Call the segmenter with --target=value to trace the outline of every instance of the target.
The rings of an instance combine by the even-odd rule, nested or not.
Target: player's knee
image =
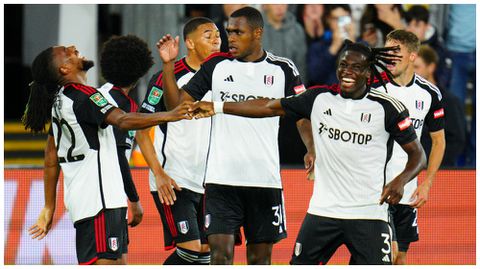
[[[210,256],[210,264],[213,265],[229,265],[233,264],[233,249],[228,248],[226,247],[222,248],[222,247],[217,248],[215,247],[211,247]]]
[[[256,253],[249,253],[247,257],[247,261],[249,265],[270,265],[271,263],[271,257],[268,255],[260,254],[260,255]]]
[[[395,261],[395,265],[405,265],[406,263],[406,252],[399,251],[397,255]]]

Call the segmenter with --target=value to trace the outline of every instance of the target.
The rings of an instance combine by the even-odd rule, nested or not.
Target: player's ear
[[[259,27],[255,29],[254,32],[254,37],[257,39],[261,39],[263,35],[263,28],[261,27]]]
[[[63,76],[68,74],[69,72],[70,74],[70,69],[68,65],[61,65],[58,69],[60,74],[63,75]]]
[[[185,44],[188,50],[193,50],[195,48],[195,44],[192,39],[188,38],[185,40]]]

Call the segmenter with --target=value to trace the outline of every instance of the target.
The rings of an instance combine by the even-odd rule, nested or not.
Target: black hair
[[[193,32],[201,25],[209,23],[214,23],[211,19],[204,17],[195,17],[187,21],[183,29],[183,36],[184,42],[187,38],[187,34],[188,35]]]
[[[61,77],[54,63],[53,47],[51,47],[46,49],[36,56],[32,63],[31,74],[32,72],[33,81],[29,84],[30,90],[29,98],[22,118],[22,122],[26,129],[34,133],[40,133],[45,131],[46,124],[51,121],[51,110],[56,96],[60,88],[60,83]]]
[[[385,64],[393,64],[396,57],[398,59],[402,57],[396,55],[390,54],[390,52],[400,49],[399,46],[379,48],[371,48],[367,46],[362,43],[354,43],[347,39],[344,42],[343,47],[339,55],[341,55],[347,51],[355,51],[360,53],[366,56],[368,65],[370,70],[370,76],[369,81],[371,82],[368,86],[377,78],[383,87],[386,89],[385,83],[380,74],[376,67],[378,67],[385,72],[389,79],[389,80],[393,80],[393,76],[390,71],[386,68]]]
[[[247,21],[248,24],[254,29],[258,28],[262,28],[264,27],[264,23],[262,15],[258,10],[252,7],[247,6],[239,9],[233,12],[230,17],[232,18],[245,17]]]
[[[429,10],[423,5],[414,5],[406,12],[405,16],[406,22],[409,23],[413,20],[420,21],[427,23],[429,22]]]
[[[124,87],[132,85],[138,81],[150,68],[154,64],[151,52],[146,42],[134,35],[128,35],[124,36],[114,36],[105,42],[102,49],[100,63],[102,75],[107,81],[119,87]]]

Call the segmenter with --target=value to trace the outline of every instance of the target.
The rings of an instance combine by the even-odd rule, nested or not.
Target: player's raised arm
[[[174,109],[170,111],[165,112],[147,113],[136,113],[138,112],[125,113],[122,109],[115,108],[107,115],[105,119],[105,123],[115,126],[122,129],[131,130],[141,129],[152,126],[167,122],[171,122],[178,121],[184,119],[191,119],[191,115],[187,114],[188,110],[192,103],[187,101],[179,105]]]
[[[222,113],[241,116],[253,118],[258,118],[280,116],[286,115],[282,107],[279,99],[272,99],[262,98],[264,99],[259,99],[242,102],[207,102],[203,101],[194,103],[189,110],[189,112],[194,113],[194,117],[199,118],[208,117],[218,113]]]
[[[170,110],[174,108],[179,104],[184,101],[194,101],[194,98],[192,97],[182,89],[179,89],[178,85],[177,85],[174,72],[175,72],[175,60],[178,55],[179,51],[179,36],[175,37],[175,40],[169,33],[160,39],[156,44],[158,51],[160,57],[163,62],[163,74],[162,79],[164,86],[164,100],[167,110]]]

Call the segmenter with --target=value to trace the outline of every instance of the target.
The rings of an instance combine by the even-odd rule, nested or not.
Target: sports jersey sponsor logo
[[[151,105],[155,105],[158,104],[163,94],[163,91],[157,87],[155,86],[153,86],[147,99],[148,101]]]
[[[100,109],[102,110],[99,111],[102,111],[100,112],[104,114],[113,106],[109,104],[109,105],[106,106]]]
[[[355,144],[363,145],[367,145],[369,141],[373,140],[372,139],[372,135],[370,134],[365,134],[349,131],[342,130],[335,128],[330,128],[325,124],[320,122],[319,133],[321,136],[323,132],[324,133],[328,134],[328,138],[339,141]]]
[[[102,107],[103,107],[108,104],[108,102],[101,94],[97,92],[89,97],[97,106]]]
[[[400,130],[401,131],[402,131],[408,128],[412,123],[411,119],[408,117],[406,118],[397,124]]]
[[[369,123],[371,119],[371,114],[369,113],[362,113],[361,116],[361,122]]]
[[[444,117],[444,109],[442,108],[437,110],[434,112],[434,119],[435,119],[439,118]]]
[[[221,100],[225,102],[228,101],[240,102],[250,100],[261,99],[266,98],[271,99],[275,99],[273,98],[272,98],[261,96],[248,95],[240,94],[235,94],[237,93],[231,94],[228,92],[220,91],[221,96]]]
[[[302,244],[298,242],[297,243],[296,241],[295,246],[294,252],[295,256],[299,256],[301,254],[302,250]]]
[[[423,110],[424,106],[424,101],[420,100],[416,100],[415,102],[415,106],[417,110]]]
[[[152,106],[144,102],[141,107],[151,112],[155,112],[155,108]]]
[[[109,248],[113,251],[117,251],[119,246],[118,245],[118,237],[109,237],[108,240]]]
[[[212,215],[208,214],[206,216],[205,214],[205,218],[204,225],[206,229],[207,227],[207,230],[209,226],[211,221],[211,216]]]
[[[295,86],[294,89],[295,94],[300,94],[306,91],[306,89],[304,85],[305,84],[300,84],[302,85]]]
[[[268,86],[272,86],[274,82],[274,76],[272,75],[264,75],[264,84]]]
[[[414,128],[414,129],[418,129],[422,127],[424,123],[424,119],[421,119],[411,118],[412,124]]]
[[[186,234],[189,230],[189,226],[188,221],[181,221],[177,223],[177,225],[179,230],[182,234]]]

